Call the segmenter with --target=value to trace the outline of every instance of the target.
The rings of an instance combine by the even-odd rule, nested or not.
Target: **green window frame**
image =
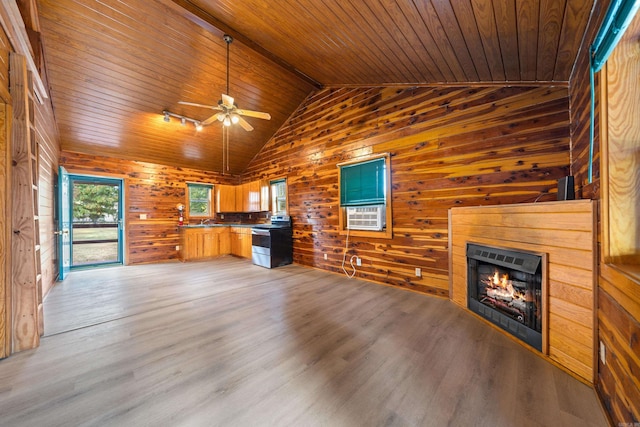
[[[188,191],[188,201],[189,217],[211,217],[213,210],[211,204],[211,196],[213,185],[208,184],[188,183],[187,187]]]
[[[339,233],[355,236],[393,239],[391,197],[391,173],[390,156],[388,152],[370,157],[365,160],[341,163],[337,165],[339,174]]]
[[[382,205],[386,205],[386,165],[385,158],[378,158],[376,159],[350,164],[340,166],[340,206],[361,206]]]

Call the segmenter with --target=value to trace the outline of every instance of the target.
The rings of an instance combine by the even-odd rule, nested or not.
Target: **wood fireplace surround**
[[[566,370],[578,378],[590,384],[594,384],[596,368],[596,338],[595,245],[596,215],[595,202],[590,200],[565,201],[508,205],[452,208],[449,212],[450,290],[450,300],[467,310],[467,244],[477,244],[544,254],[544,309],[542,331],[542,344],[539,354]]]

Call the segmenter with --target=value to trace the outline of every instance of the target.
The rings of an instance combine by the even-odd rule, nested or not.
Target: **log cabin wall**
[[[639,286],[637,282],[609,267],[604,261],[602,250],[602,228],[603,204],[600,202],[599,218],[597,231],[599,252],[597,256],[599,275],[598,279],[597,312],[597,338],[606,346],[606,364],[598,358],[596,389],[613,425],[621,425],[640,421],[640,386],[639,379],[640,365],[638,344],[640,335],[640,296],[638,292]],[[588,50],[610,1],[596,2],[590,26],[585,37],[581,51],[570,81],[572,136],[572,173],[575,177],[577,197],[601,200],[601,190],[600,110],[599,99],[601,72],[596,75],[595,143],[594,147],[593,182],[588,182],[590,99],[589,64]]]
[[[179,230],[177,226],[178,220],[177,203],[186,203],[186,192],[187,182],[197,182],[214,184],[238,184],[238,176],[227,175],[190,169],[83,154],[64,151],[61,156],[61,164],[71,173],[122,178],[124,182],[125,202],[125,244],[126,250],[125,259],[127,264],[132,264],[178,260],[179,254],[175,247],[180,244]],[[140,214],[147,214],[147,220],[140,219]]]
[[[363,260],[356,277],[445,297],[449,296],[448,241],[448,209],[455,206],[491,205],[554,200],[558,179],[569,173],[569,116],[567,87],[513,87],[481,86],[467,87],[434,87],[387,87],[327,88],[311,95],[249,165],[243,180],[287,177],[289,208],[294,228],[294,261],[300,264],[341,273],[345,236],[338,231],[338,163],[377,153],[390,153],[393,221],[393,239],[351,238],[349,255],[358,254]],[[415,276],[415,267],[422,268],[422,278]]]

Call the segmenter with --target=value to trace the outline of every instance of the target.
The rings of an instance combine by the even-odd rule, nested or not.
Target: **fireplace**
[[[479,245],[468,243],[467,248],[468,308],[472,311],[538,350],[542,352],[542,300],[542,256],[528,252]]]

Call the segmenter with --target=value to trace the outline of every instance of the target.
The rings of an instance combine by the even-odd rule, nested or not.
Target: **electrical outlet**
[[[180,246],[178,245],[177,244],[175,248],[177,252],[178,251],[180,250]]]
[[[324,260],[327,260],[328,258],[328,257],[327,253],[324,253]]]
[[[221,214],[220,217],[222,219],[224,219],[224,214]]]
[[[418,277],[422,277],[421,270],[421,268],[415,268],[415,276]]]
[[[606,349],[605,345],[601,340],[600,342],[600,359],[603,365],[607,364],[606,363]]]
[[[140,214],[139,216],[140,220],[146,220],[147,218],[147,214]]]
[[[356,257],[356,264],[357,266],[361,266],[362,264],[361,258],[360,257]]]

